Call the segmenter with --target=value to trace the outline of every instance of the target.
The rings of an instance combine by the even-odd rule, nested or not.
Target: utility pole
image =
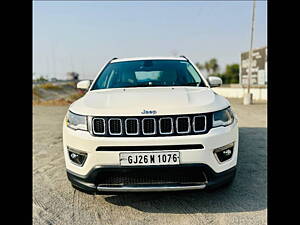
[[[52,48],[52,58],[53,62],[52,60],[53,66],[53,75],[51,76],[56,77],[56,65],[55,50],[53,46]]]
[[[249,61],[248,76],[247,93],[244,97],[244,104],[246,105],[253,104],[253,99],[252,93],[250,93],[251,78],[252,72],[252,63],[253,43],[254,30],[255,14],[255,10],[256,2],[257,1],[253,0],[253,5],[252,20],[251,35],[251,39],[249,55]]]

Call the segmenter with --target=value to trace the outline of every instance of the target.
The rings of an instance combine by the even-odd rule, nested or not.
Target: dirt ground
[[[66,83],[58,84],[48,83],[37,85],[33,85],[32,92],[32,100],[33,105],[50,105],[48,106],[58,105],[62,106],[63,105],[69,105],[77,99],[81,97],[84,93],[75,88],[73,82],[68,82],[70,83]]]
[[[33,224],[71,224],[75,225],[102,224],[158,224],[162,225],[173,224],[258,224],[267,224],[267,148],[266,103],[259,103],[247,106],[242,105],[242,99],[229,99],[232,105],[233,110],[238,114],[240,130],[239,154],[236,178],[231,186],[214,192],[196,191],[149,193],[126,193],[115,195],[90,195],[74,190],[67,179],[63,155],[62,140],[62,121],[69,106],[33,106]]]

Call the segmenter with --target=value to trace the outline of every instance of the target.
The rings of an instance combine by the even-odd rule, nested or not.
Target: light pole
[[[253,37],[254,31],[255,13],[255,8],[256,2],[257,1],[253,0],[253,7],[252,20],[251,35],[251,39],[249,55],[249,60],[248,77],[247,92],[244,96],[244,104],[246,105],[253,104],[252,93],[250,93],[251,78],[252,72],[252,58],[253,49],[252,51],[253,45]]]

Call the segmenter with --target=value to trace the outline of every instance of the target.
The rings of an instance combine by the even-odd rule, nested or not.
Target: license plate
[[[180,152],[128,152],[124,153],[120,153],[120,164],[123,166],[127,166],[146,165],[175,165],[180,164]]]

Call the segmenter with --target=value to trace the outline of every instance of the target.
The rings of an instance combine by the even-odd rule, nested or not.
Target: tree
[[[46,82],[49,80],[47,79],[42,76],[40,76],[40,77],[36,79],[36,82],[43,83],[41,82]]]
[[[217,62],[217,59],[215,58],[213,58],[209,60],[208,65],[209,69],[212,70],[213,75],[214,74],[218,72],[219,70],[219,66]]]
[[[206,61],[204,65],[204,67],[206,70],[208,75],[210,75],[210,70],[211,68],[209,62]]]
[[[226,69],[224,73],[220,74],[215,74],[215,75],[220,77],[222,80],[224,84],[240,83],[239,82],[239,64],[229,64],[231,65],[226,65]]]
[[[78,81],[79,77],[79,74],[75,72],[69,72],[68,71],[67,76],[69,80]]]
[[[229,83],[239,83],[239,64],[233,64],[229,65],[226,65],[226,70],[224,74],[227,78]]]
[[[199,70],[203,70],[204,68],[204,66],[198,62],[195,64]]]
[[[208,75],[215,74],[219,71],[219,66],[217,62],[217,59],[215,58],[210,59],[209,61],[205,61],[204,65],[200,64],[201,63],[196,63],[196,66],[201,70],[205,69]]]
[[[226,69],[224,73],[221,73],[219,72],[220,68],[216,58],[212,58],[204,63],[205,64],[201,64],[197,62],[195,65],[201,70],[205,69],[207,72],[208,76],[212,75],[217,76],[221,78],[224,84],[239,83],[239,64],[232,64],[226,65]]]

